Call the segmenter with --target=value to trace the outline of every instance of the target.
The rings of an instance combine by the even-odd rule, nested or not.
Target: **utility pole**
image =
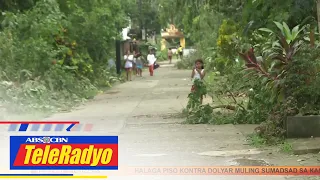
[[[116,54],[116,70],[118,75],[122,74],[121,73],[121,42],[120,40],[116,38],[115,40]],[[116,26],[115,24],[118,34],[120,30],[120,29],[118,24],[116,22]]]
[[[141,39],[143,39],[143,30],[142,15],[142,0],[139,0],[138,5],[139,9],[138,7],[139,11],[139,20],[140,26],[139,27],[141,35]]]
[[[116,48],[116,70],[118,75],[121,75],[121,41],[117,39],[115,44]]]
[[[320,0],[317,0],[317,18],[318,28],[319,33],[320,31]]]
[[[175,24],[174,23],[173,11],[172,10],[170,14],[171,16],[170,15],[171,20],[171,24]]]

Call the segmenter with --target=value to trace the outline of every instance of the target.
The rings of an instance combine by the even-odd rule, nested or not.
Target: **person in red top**
[[[156,57],[154,56],[154,52],[155,51],[151,50],[147,57],[148,64],[149,68],[150,76],[153,76],[154,69],[154,65],[156,61]]]

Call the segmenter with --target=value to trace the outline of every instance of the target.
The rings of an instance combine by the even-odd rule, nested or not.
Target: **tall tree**
[[[318,28],[320,34],[320,0],[317,0],[317,16]]]

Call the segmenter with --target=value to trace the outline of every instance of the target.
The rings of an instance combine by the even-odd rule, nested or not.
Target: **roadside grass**
[[[288,142],[284,140],[281,141],[275,145],[271,145],[266,143],[266,139],[263,138],[256,134],[251,134],[250,136],[249,134],[247,138],[251,146],[258,148],[271,147],[278,149],[278,151],[279,151],[286,154],[292,154],[293,152],[292,145]]]
[[[292,143],[291,145],[289,142],[285,141],[283,143],[279,145],[280,151],[284,153],[291,154],[293,153]]]
[[[261,137],[256,134],[249,134],[247,138],[250,144],[251,145],[257,148],[260,148],[266,146],[266,141],[265,139]]]

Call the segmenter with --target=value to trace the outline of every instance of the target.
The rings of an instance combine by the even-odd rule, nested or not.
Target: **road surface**
[[[145,69],[142,77],[136,77],[132,82],[128,82],[118,85],[91,101],[69,113],[62,113],[53,115],[45,120],[60,120],[79,121],[84,124],[93,123],[92,131],[84,132],[80,127],[79,131],[61,133],[52,131],[46,132],[7,132],[7,129],[3,128],[2,147],[2,164],[3,173],[13,173],[8,170],[9,153],[8,140],[9,135],[119,135],[119,167],[122,171],[129,166],[142,166],[146,167],[165,166],[178,167],[193,166],[225,166],[238,165],[242,166],[259,165],[300,165],[296,163],[300,157],[285,155],[266,149],[256,149],[249,145],[238,126],[230,125],[215,126],[211,125],[192,125],[180,124],[183,120],[174,116],[186,106],[188,94],[190,90],[190,70],[177,70],[171,65],[163,63],[159,69],[155,70],[155,76],[150,77]],[[138,171],[139,176],[127,176],[113,172],[78,172],[74,174],[109,175],[109,180],[118,179],[137,179],[141,180],[162,179],[186,180],[227,179],[250,179],[254,180],[261,179],[307,179],[300,177],[262,176],[172,176],[165,175],[153,176],[142,176],[146,170]],[[29,173],[32,171],[24,172],[19,171],[15,173]],[[315,163],[318,161],[313,159],[309,163]]]

